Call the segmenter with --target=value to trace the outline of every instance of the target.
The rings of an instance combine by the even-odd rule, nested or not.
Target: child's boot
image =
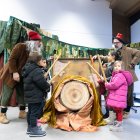
[[[124,111],[123,114],[123,119],[127,119],[129,116],[130,112],[128,112]]]
[[[29,136],[32,137],[41,137],[46,135],[46,132],[45,131],[41,131],[43,130],[39,127],[37,126],[35,127],[31,127]]]
[[[116,118],[116,113],[112,112],[114,111],[109,111],[109,117],[107,119],[103,119],[107,122],[108,125],[112,125],[114,122]]]
[[[122,122],[123,121],[116,121],[115,120],[114,125],[110,126],[110,131],[119,132],[123,131]]]

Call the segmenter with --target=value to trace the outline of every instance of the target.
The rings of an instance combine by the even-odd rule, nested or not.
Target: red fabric
[[[118,121],[122,121],[123,119],[123,109],[118,108],[114,108],[114,110],[116,113],[116,120]]]
[[[99,85],[99,92],[102,96],[103,95],[106,93],[105,83],[101,80],[98,81]]]
[[[0,69],[3,67],[4,57],[2,52],[0,55]],[[1,95],[2,85],[2,80],[0,80],[0,93]]]
[[[116,38],[123,39],[123,34],[119,33],[118,33],[116,37]]]
[[[36,32],[34,31],[30,31],[28,34],[30,40],[41,40],[41,36]]]

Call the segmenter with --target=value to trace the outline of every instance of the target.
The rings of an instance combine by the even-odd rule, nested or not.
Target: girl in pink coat
[[[127,104],[127,96],[128,86],[132,84],[133,80],[131,73],[128,71],[124,71],[123,68],[124,67],[122,61],[116,61],[114,64],[114,70],[112,74],[112,77],[109,83],[105,83],[105,86],[108,91],[109,94],[108,94],[106,102],[108,107],[109,107],[112,112],[113,113],[109,113],[110,124],[114,124],[110,128],[111,131],[122,131],[123,129],[122,125],[123,113],[124,108],[126,108]],[[116,121],[114,121],[115,119],[116,117]]]

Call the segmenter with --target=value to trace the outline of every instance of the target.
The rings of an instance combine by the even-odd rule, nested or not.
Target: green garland
[[[60,41],[56,35],[52,35],[53,37],[51,38],[44,35],[40,32],[40,25],[38,24],[30,24],[24,21],[23,21],[11,16],[9,19],[2,28],[3,28],[0,41],[0,53],[5,49],[7,49],[12,50],[16,43],[25,41],[28,37],[27,36],[26,30],[23,28],[22,27],[24,26],[39,33],[42,37],[42,40],[44,47],[42,51],[43,56],[47,58],[56,54],[62,54],[61,57],[64,58],[89,58],[90,55],[100,54],[105,55],[107,55],[110,49],[105,49],[93,48],[82,46],[81,46],[70,44]],[[6,61],[8,59],[6,56]],[[7,52],[6,50],[5,52]],[[9,55],[5,55],[7,56]]]

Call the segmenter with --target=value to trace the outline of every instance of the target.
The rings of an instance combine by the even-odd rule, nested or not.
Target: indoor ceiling
[[[110,8],[115,12],[116,12],[121,15],[124,16],[125,16],[129,17],[133,15],[140,10],[140,0],[107,0],[110,4]]]

